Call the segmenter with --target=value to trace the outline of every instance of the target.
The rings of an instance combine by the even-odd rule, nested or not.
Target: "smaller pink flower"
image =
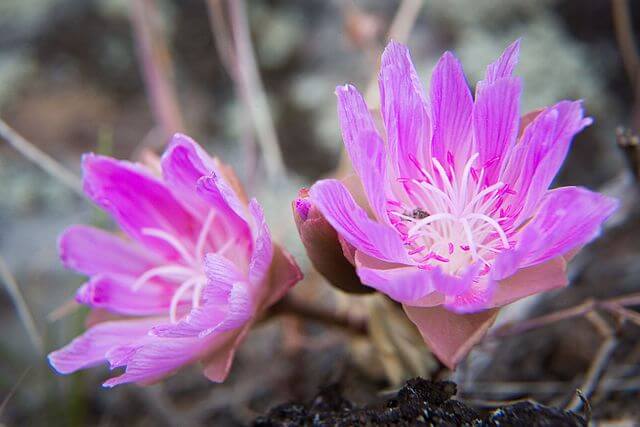
[[[361,185],[330,179],[314,183],[308,198],[299,200],[308,212],[316,207],[339,235],[345,257],[352,262],[362,283],[383,293],[402,304],[410,320],[416,324],[429,348],[452,369],[486,333],[502,306],[531,295],[567,285],[566,263],[580,248],[599,235],[601,225],[618,206],[615,200],[580,187],[549,188],[569,149],[573,137],[593,121],[583,115],[581,102],[564,101],[521,117],[519,106],[523,82],[512,74],[518,59],[519,41],[514,42],[487,70],[485,78],[477,84],[474,98],[465,79],[461,64],[449,51],[443,55],[433,71],[429,93],[425,93],[406,47],[391,41],[382,56],[379,84],[381,99],[381,126],[377,126],[360,93],[351,84],[336,88],[343,141]]]
[[[73,226],[62,235],[59,242],[61,258],[65,266],[91,277],[77,292],[76,300],[95,309],[94,316],[105,318],[63,348],[50,354],[49,361],[58,372],[65,374],[107,362],[111,369],[125,367],[124,373],[105,382],[108,387],[128,382],[149,383],[169,375],[184,365],[200,360],[204,366],[204,373],[210,380],[220,382],[226,378],[237,348],[258,316],[286,293],[289,288],[301,279],[301,272],[289,254],[273,244],[260,205],[253,198],[249,203],[231,170],[210,157],[190,138],[176,133],[161,162],[162,177],[158,177],[145,166],[92,154],[83,157],[83,185],[87,196],[112,216],[127,237],[123,237],[87,226]]]

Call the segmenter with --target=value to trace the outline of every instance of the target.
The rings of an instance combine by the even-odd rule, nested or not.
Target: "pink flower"
[[[161,160],[162,177],[157,177],[145,166],[92,154],[83,157],[84,189],[89,198],[110,214],[128,237],[123,237],[87,226],[72,226],[59,238],[60,253],[64,265],[91,277],[77,292],[76,300],[101,312],[109,312],[108,319],[92,327],[65,347],[50,354],[49,361],[58,372],[66,374],[108,361],[111,368],[125,367],[125,373],[104,383],[105,387],[130,382],[150,383],[168,375],[184,365],[199,360],[204,364],[204,374],[212,381],[223,381],[227,375],[236,349],[259,314],[283,296],[290,287],[302,278],[300,271],[290,255],[273,244],[260,205],[254,200],[248,202],[231,170],[210,157],[190,138],[177,133]]]
[[[524,297],[567,285],[566,260],[599,234],[601,224],[616,209],[617,201],[577,186],[548,189],[567,153],[573,136],[593,121],[583,116],[581,102],[564,101],[520,118],[521,79],[511,75],[518,59],[519,44],[517,40],[487,69],[485,79],[478,83],[474,100],[459,62],[449,51],[443,55],[434,70],[427,98],[405,47],[392,41],[383,52],[379,83],[384,134],[380,133],[359,92],[351,85],[337,87],[338,109],[344,143],[366,198],[359,197],[357,187],[332,179],[319,181],[310,189],[310,199],[333,227],[350,250],[360,281],[401,303],[410,319],[416,324],[430,349],[452,369],[482,337],[494,320],[500,307]]]

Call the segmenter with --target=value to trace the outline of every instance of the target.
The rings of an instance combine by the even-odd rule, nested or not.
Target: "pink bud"
[[[354,266],[344,254],[343,249],[336,232],[319,211],[310,201],[307,189],[301,189],[296,200],[292,204],[293,215],[297,228],[310,260],[317,271],[321,274],[334,286],[348,293],[368,293],[374,290],[363,285],[357,275]]]

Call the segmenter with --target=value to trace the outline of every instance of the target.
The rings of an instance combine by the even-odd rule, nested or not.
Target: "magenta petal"
[[[366,255],[360,251],[356,251],[355,261],[357,269],[357,273],[362,283],[375,289],[385,294],[396,301],[404,303],[411,303],[421,299],[435,291],[432,278],[432,272],[412,267],[402,266],[386,263]]]
[[[234,284],[229,294],[225,316],[222,321],[203,330],[199,333],[199,337],[205,337],[213,333],[217,333],[237,329],[245,325],[252,317],[256,310],[249,287],[246,283],[239,282]]]
[[[67,374],[85,368],[97,365],[104,361],[106,353],[112,348],[130,343],[145,337],[157,319],[145,319],[143,320],[134,320],[112,321],[101,323],[93,327],[64,347],[49,354],[48,358],[51,365],[58,373]]]
[[[597,237],[600,233],[602,223],[618,208],[618,201],[609,197],[578,187],[562,187],[549,191],[543,198],[541,204],[531,221],[524,227],[536,230],[539,236],[544,236],[544,238],[529,242],[522,242],[523,248],[527,249],[527,255],[522,262],[523,266],[538,264],[567,253],[573,249],[584,245]]]
[[[491,299],[491,305],[497,307],[509,304],[525,297],[539,293],[563,287],[569,284],[566,273],[566,263],[562,257],[558,257],[541,264],[519,270],[516,274],[506,279],[499,282]]]
[[[485,79],[479,82],[476,89],[476,95],[478,96],[486,86],[490,85],[503,78],[511,76],[518,62],[520,46],[520,38],[506,48],[500,57],[494,62],[489,65],[486,70]]]
[[[274,250],[269,230],[262,208],[254,198],[249,203],[249,209],[255,225],[255,242],[249,266],[249,275],[248,282],[256,286],[260,286],[267,276],[272,262]]]
[[[485,167],[485,177],[488,182],[493,183],[499,172],[505,153],[509,152],[514,144],[518,133],[520,113],[519,108],[519,102],[521,91],[521,82],[520,78],[504,78],[488,85],[477,97],[473,112],[473,124],[476,148],[479,154],[477,167],[489,166]]]
[[[252,306],[245,275],[229,260],[222,255],[211,253],[205,257],[205,270],[208,280],[202,292],[203,302],[201,306],[192,309],[186,318],[175,324],[160,325],[153,328],[152,333],[156,336],[177,338],[202,336],[207,335],[219,328],[228,329],[223,327],[226,320],[230,317],[229,323],[237,323],[236,318],[243,317],[245,321],[252,313]]]
[[[592,121],[589,117],[584,119],[581,102],[562,101],[540,113],[526,128],[520,140],[511,152],[508,161],[503,164],[503,171],[500,180],[510,184],[511,189],[516,192],[514,204],[523,210],[520,216],[521,221],[527,220],[536,209],[540,202],[541,197],[545,194],[566,156],[573,137]]]
[[[210,354],[207,358],[202,361],[204,366],[204,375],[210,380],[216,382],[223,382],[228,375],[237,349],[245,337],[249,330],[249,327],[245,327],[234,336],[233,335],[225,341],[219,338],[217,340],[221,342],[216,350]],[[224,335],[230,335],[228,333]]]
[[[178,256],[177,251],[164,240],[145,234],[145,229],[156,229],[187,240],[193,238],[192,217],[176,200],[166,186],[142,167],[128,162],[91,154],[83,155],[83,184],[85,193],[98,205],[111,214],[126,233],[150,248],[173,258]]]
[[[133,291],[131,286],[134,281],[131,277],[108,274],[99,274],[94,276],[77,291],[76,302],[95,308],[101,308],[114,313],[129,315],[142,315],[165,314],[169,309],[173,290],[165,286],[150,282],[146,283],[139,290]]]
[[[385,149],[383,141],[378,134],[371,116],[362,96],[354,86],[350,85],[336,87],[336,94],[338,98],[338,113],[345,147],[355,171],[361,180],[370,205],[380,221],[386,220],[384,181],[385,169]]]
[[[422,164],[430,164],[431,155],[430,150],[431,129],[424,89],[414,68],[407,46],[391,41],[387,46],[382,56],[382,62],[378,80],[381,100],[381,111],[385,125],[391,162],[396,171],[396,177],[421,177],[420,173],[410,159],[412,155]]]
[[[140,345],[135,343],[122,349],[117,349],[109,354],[109,359],[112,366],[127,366],[124,374],[106,381],[103,385],[109,387],[125,383],[135,382],[150,383],[169,375],[182,366],[198,359],[207,347],[209,341],[185,338],[177,340],[168,340],[151,336],[151,341]]]
[[[200,178],[197,183],[197,192],[213,209],[229,223],[231,228],[241,234],[245,234],[249,233],[249,227],[246,220],[247,216],[246,208],[233,189],[225,180],[221,174],[213,172],[209,175]]]
[[[181,134],[175,134],[168,148],[163,155],[161,161],[163,177],[174,196],[181,202],[184,207],[201,220],[205,218],[209,211],[210,207],[196,192],[196,186],[199,179],[204,176],[209,176],[215,170],[213,160],[188,136]]]
[[[386,261],[411,264],[399,236],[393,229],[386,225],[378,223],[369,219],[365,211],[358,206],[343,184],[339,180],[330,179],[318,181],[310,190],[310,198],[337,232],[356,248],[369,255]]]
[[[482,264],[478,262],[470,266],[460,277],[454,276],[444,273],[438,268],[434,269],[432,273],[432,278],[435,290],[447,296],[457,296],[462,295],[468,292],[471,286],[473,281],[477,276],[482,267]]]
[[[464,164],[463,160],[467,159],[472,151],[471,136],[471,122],[473,106],[473,100],[460,63],[451,52],[446,52],[441,58],[433,71],[430,89],[431,114],[433,130],[431,154],[444,165],[447,160],[447,154],[450,152],[457,165]]]
[[[442,307],[421,308],[404,305],[404,309],[409,318],[418,328],[425,342],[433,353],[450,369],[454,368],[484,336],[489,328],[494,322],[498,314],[498,310],[489,310],[473,314],[459,314],[453,313]]]
[[[468,289],[464,292],[445,299],[444,307],[456,313],[462,314],[479,312],[491,307],[490,302],[496,289],[496,283],[485,278],[480,278],[470,284]]]
[[[160,261],[153,253],[147,251],[135,242],[123,239],[111,233],[92,227],[79,225],[70,227],[60,236],[58,243],[60,257],[65,267],[72,269],[87,275],[103,273],[113,273],[136,276],[151,268]]]

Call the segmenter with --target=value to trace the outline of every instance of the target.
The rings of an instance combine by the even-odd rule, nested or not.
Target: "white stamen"
[[[416,224],[412,227],[410,229],[408,233],[410,235],[415,234],[417,230],[435,221],[441,220],[448,219],[455,221],[457,219],[454,215],[447,213],[440,213],[432,215],[427,217],[416,222]]]
[[[479,153],[474,153],[476,154],[472,155],[465,165],[463,171],[462,177],[460,181],[460,184],[462,188],[462,193],[460,199],[463,201],[467,199],[467,187],[468,187],[467,183],[469,179],[470,171],[475,160],[479,157]]]
[[[443,167],[440,163],[436,157],[432,158],[433,163],[437,170],[445,186],[450,193],[454,193],[451,183]]]
[[[179,288],[175,292],[173,296],[170,304],[170,308],[169,315],[171,323],[177,323],[177,308],[180,301],[185,292],[195,285],[202,278],[198,277],[192,277],[181,284]]]
[[[196,249],[196,258],[198,262],[202,262],[202,259],[204,255],[204,249],[206,244],[209,231],[213,223],[215,216],[215,212],[212,208],[208,214],[206,218],[197,240]]]
[[[165,265],[148,270],[140,276],[132,285],[132,290],[137,291],[142,285],[146,283],[154,277],[163,276],[176,279],[181,279],[189,277],[193,274],[193,270],[187,267],[175,264],[170,265]]]
[[[141,230],[143,235],[152,236],[160,239],[164,241],[174,248],[186,262],[190,264],[194,264],[195,262],[194,258],[179,240],[170,234],[165,231],[159,229],[153,228],[145,228]]]
[[[470,218],[482,220],[492,225],[492,226],[497,232],[502,240],[504,247],[508,249],[510,246],[506,234],[500,225],[493,219],[486,215],[482,214],[474,213],[466,215],[466,218]]]

